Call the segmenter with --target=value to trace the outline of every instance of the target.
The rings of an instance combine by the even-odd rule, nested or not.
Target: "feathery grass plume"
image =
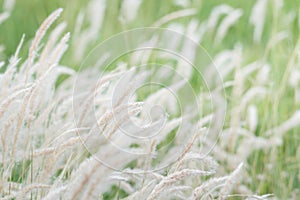
[[[155,27],[159,27],[173,20],[184,17],[189,16],[195,15],[197,12],[197,10],[193,9],[184,9],[182,10],[176,11],[172,13],[170,13],[161,18],[155,22],[154,22],[152,26]]]
[[[15,0],[5,0],[3,3],[3,9],[10,12],[12,11],[15,5]]]
[[[185,7],[190,7],[191,3],[191,2],[188,1],[190,0],[175,0],[172,2],[176,5],[181,6],[187,8]]]
[[[74,36],[72,40],[72,47],[71,47],[73,58],[75,61],[80,63],[82,61],[83,57],[87,52],[86,52],[88,47],[99,38],[99,35],[101,35],[101,30],[103,21],[105,17],[106,7],[106,0],[93,0],[88,2],[87,8],[86,10],[82,9],[80,13],[78,14],[76,24],[74,31]],[[87,28],[85,29],[84,30],[82,26],[86,23],[87,23],[89,24]]]
[[[258,111],[256,106],[254,105],[250,105],[248,108],[248,123],[249,129],[251,132],[255,132],[256,128],[257,128],[258,120]]]
[[[220,43],[223,40],[227,33],[230,27],[234,25],[243,14],[243,11],[240,9],[235,9],[226,16],[222,21],[219,27],[218,28],[215,39],[216,43]]]
[[[270,129],[272,130],[268,130],[263,134],[267,136],[272,136],[280,138],[282,138],[283,134],[296,127],[300,126],[300,111],[298,110],[296,110],[294,114],[288,119],[280,125],[277,127]]]
[[[53,48],[60,36],[66,27],[66,23],[60,23],[50,34],[49,38],[39,58],[39,62],[41,63],[45,63],[46,64],[42,65],[38,68],[37,74],[38,78],[43,72],[44,71],[51,65],[49,64],[47,64],[50,56],[49,55],[51,50],[53,50]]]
[[[215,173],[211,171],[207,171],[188,169],[183,169],[183,170],[175,172],[163,178],[154,188],[147,199],[148,200],[150,200],[157,199],[157,198],[161,192],[167,188],[173,183],[177,181],[179,181],[188,176],[207,176],[212,174]]]
[[[295,95],[294,93],[294,99],[296,104],[298,104],[300,101],[300,86],[299,88],[300,82],[300,70],[296,69],[295,68],[291,74],[289,82],[289,84],[293,87]]]
[[[125,0],[122,2],[121,9],[119,19],[123,22],[128,23],[133,21],[137,16],[139,8],[142,2],[142,0]]]
[[[210,197],[212,192],[214,192],[214,190],[219,188],[219,187],[223,186],[225,182],[228,178],[229,177],[221,177],[219,178],[212,178],[207,181],[203,183],[198,187],[194,189],[193,194],[189,199],[199,199],[201,196],[201,199]]]
[[[210,31],[214,31],[214,30],[216,27],[220,17],[222,16],[220,15],[227,15],[234,10],[232,7],[226,4],[221,4],[223,5],[219,5],[213,8],[212,12],[211,12],[207,22],[207,26]]]
[[[230,75],[234,69],[235,67],[235,62],[236,62],[234,58],[235,53],[235,49],[231,50],[224,50],[215,56],[213,60],[213,64],[218,68],[218,71],[223,79],[226,79],[228,75]],[[210,85],[212,80],[213,80],[213,76],[216,76],[211,68],[211,67],[207,69],[206,76],[209,82]]]
[[[4,12],[0,14],[0,24],[1,24],[6,20],[9,18],[10,14],[8,12]]]
[[[33,63],[34,60],[37,53],[38,52],[36,52],[39,47],[38,46],[40,42],[44,36],[46,32],[54,21],[58,18],[63,10],[62,8],[59,8],[50,15],[43,23],[40,27],[38,31],[37,31],[33,41],[29,50],[28,64],[27,66],[26,77],[29,75],[27,74],[29,69]],[[27,78],[26,79],[27,81]]]
[[[265,87],[257,86],[258,87],[253,86],[252,88],[248,89],[249,90],[242,95],[243,96],[240,103],[240,106],[242,110],[245,110],[246,107],[249,102],[255,98],[261,97],[259,96],[265,97],[268,91]]]
[[[240,164],[232,174],[228,176],[217,178],[213,178],[203,183],[198,187],[194,189],[193,194],[189,199],[198,199],[202,199],[219,197],[219,199],[224,199],[229,194],[237,180],[241,170],[242,166],[242,164]],[[221,190],[218,193],[217,190]]]
[[[229,176],[225,182],[223,187],[220,191],[220,199],[224,199],[224,197],[226,197],[230,193],[233,188],[237,183],[239,178],[240,178],[239,176],[241,175],[241,171],[243,166],[243,163],[241,163]]]
[[[257,0],[255,4],[252,9],[252,11],[250,17],[250,22],[254,27],[254,31],[253,38],[254,42],[259,43],[261,40],[262,35],[264,27],[265,19],[266,16],[267,0]]]
[[[269,79],[270,70],[271,66],[269,64],[265,64],[258,72],[256,76],[256,80],[259,85],[262,85],[267,84],[267,83]]]

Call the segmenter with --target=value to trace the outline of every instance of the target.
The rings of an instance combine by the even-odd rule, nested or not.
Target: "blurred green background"
[[[85,1],[68,1],[54,0],[50,1],[40,0],[24,0],[17,1],[10,18],[3,23],[0,28],[0,43],[6,47],[5,52],[6,57],[13,54],[23,33],[25,33],[27,40],[33,38],[38,27],[49,14],[54,10],[60,7],[64,8],[64,12],[57,22],[66,21],[68,26],[66,31],[74,32],[75,20],[80,10],[87,6]],[[243,1],[237,0],[221,1],[219,0],[209,1],[193,0],[191,4],[193,8],[197,8],[199,11],[196,18],[201,21],[207,18],[215,6],[223,4],[227,4],[235,8],[242,8],[244,13],[238,25],[231,28],[229,33],[225,40],[220,44],[214,45],[214,34],[212,34],[204,40],[202,45],[212,54],[226,48],[232,48],[238,41],[243,43],[245,47],[249,49],[250,55],[254,56],[262,53],[269,38],[272,31],[273,24],[277,23],[272,14],[272,2],[268,1],[269,11],[266,20],[262,43],[255,46],[252,40],[253,27],[248,23],[250,13],[255,1]],[[143,1],[139,11],[137,19],[130,24],[122,25],[118,19],[122,0],[106,1],[106,7],[104,23],[99,39],[100,41],[120,31],[138,27],[145,27],[150,26],[158,19],[171,12],[182,9],[181,7],[172,3],[172,1],[161,1],[157,0],[151,1]],[[285,1],[283,12],[287,13],[292,10],[299,9],[300,1],[290,0]],[[297,26],[298,18],[292,25],[294,35],[293,39],[289,45],[293,45],[298,36],[299,30]],[[188,23],[194,16],[175,20],[179,22]],[[284,53],[283,50],[288,50],[288,48],[282,48],[279,53]],[[3,0],[1,0],[0,5],[3,5]]]

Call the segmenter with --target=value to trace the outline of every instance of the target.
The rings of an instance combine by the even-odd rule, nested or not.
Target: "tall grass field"
[[[91,200],[95,199],[112,200],[178,200],[242,199],[253,200],[300,200],[300,0],[254,0],[250,1],[230,0],[221,1],[187,0],[100,0],[78,1],[0,0],[0,199],[13,200]]]

